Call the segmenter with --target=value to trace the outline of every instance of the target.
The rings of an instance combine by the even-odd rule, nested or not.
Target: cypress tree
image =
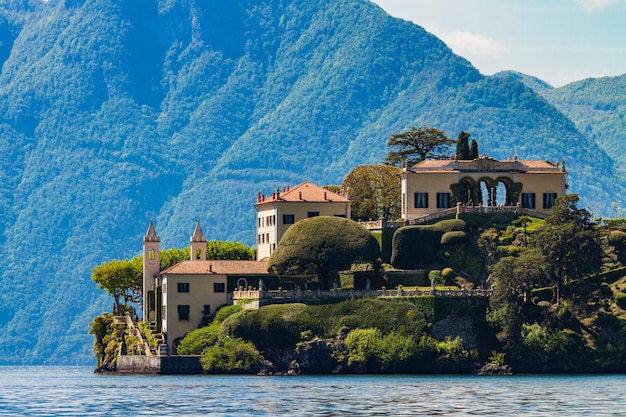
[[[470,159],[473,160],[479,157],[479,151],[477,143],[475,139],[472,139],[470,150]]]
[[[470,134],[466,132],[461,131],[458,136],[457,146],[456,153],[456,160],[470,160],[470,154],[469,141],[468,141]]]

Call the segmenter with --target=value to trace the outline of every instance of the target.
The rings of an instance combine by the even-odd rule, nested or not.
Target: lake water
[[[277,416],[523,416],[626,416],[626,376],[523,376],[501,377],[456,376],[310,376],[288,377],[226,376],[124,376],[94,375],[90,367],[0,367],[0,416]]]

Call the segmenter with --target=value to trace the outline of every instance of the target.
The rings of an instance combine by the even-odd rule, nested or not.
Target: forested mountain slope
[[[622,169],[626,163],[626,74],[619,76],[611,77],[591,78],[571,83],[562,87],[554,88],[535,78],[513,72],[508,71],[498,74],[498,76],[511,76],[518,79],[541,95],[576,124],[577,128],[600,146]],[[614,198],[615,202],[620,201]]]
[[[568,162],[570,191],[581,193],[585,205],[624,199],[624,179],[618,178],[611,159],[570,121],[530,89],[515,79],[486,77],[421,27],[389,16],[367,0],[56,0],[11,0],[0,3],[0,150],[4,162],[0,171],[0,251],[5,262],[0,273],[0,364],[29,363],[92,363],[91,336],[87,335],[89,320],[112,304],[90,279],[92,268],[103,261],[137,255],[149,219],[153,217],[164,248],[186,245],[198,217],[208,238],[254,242],[254,204],[257,190],[267,191],[308,180],[321,184],[338,183],[355,166],[380,161],[386,153],[385,144],[390,134],[424,124],[442,129],[453,138],[463,129],[479,140],[481,151],[502,159],[510,155]]]

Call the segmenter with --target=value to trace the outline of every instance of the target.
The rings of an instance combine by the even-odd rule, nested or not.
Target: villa
[[[426,160],[410,167],[403,167],[401,171],[401,200],[403,220],[409,221],[460,206],[465,207],[495,207],[518,206],[535,212],[545,216],[549,215],[556,198],[566,195],[566,172],[564,162],[560,165],[538,160],[518,160],[516,156],[507,160],[497,160],[486,156],[471,160]]]
[[[323,187],[318,186],[310,182],[304,182],[292,188],[285,188],[282,192],[278,189],[268,199],[260,191],[257,195],[256,214],[257,260],[261,260],[269,257],[287,229],[296,222],[306,218],[318,216],[334,216],[350,218],[351,202],[347,197],[333,192]]]
[[[143,240],[143,293],[145,302],[143,306],[143,317],[154,323],[157,331],[163,334],[170,352],[175,353],[178,342],[188,331],[195,329],[220,306],[232,303],[231,296],[234,288],[258,287],[262,279],[269,277],[266,261],[240,260],[206,260],[207,241],[198,220],[194,233],[190,239],[190,259],[176,264],[162,271],[160,269],[159,248],[160,242],[151,219],[146,235]]]

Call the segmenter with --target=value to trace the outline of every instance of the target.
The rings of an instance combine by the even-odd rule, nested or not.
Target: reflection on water
[[[139,416],[143,415],[174,416],[210,415],[219,416],[272,416],[277,415],[300,416],[521,416],[626,416],[626,376],[524,376],[502,377],[452,376],[314,376],[282,377],[230,376],[112,376],[94,375],[89,367],[0,367],[0,416]]]

